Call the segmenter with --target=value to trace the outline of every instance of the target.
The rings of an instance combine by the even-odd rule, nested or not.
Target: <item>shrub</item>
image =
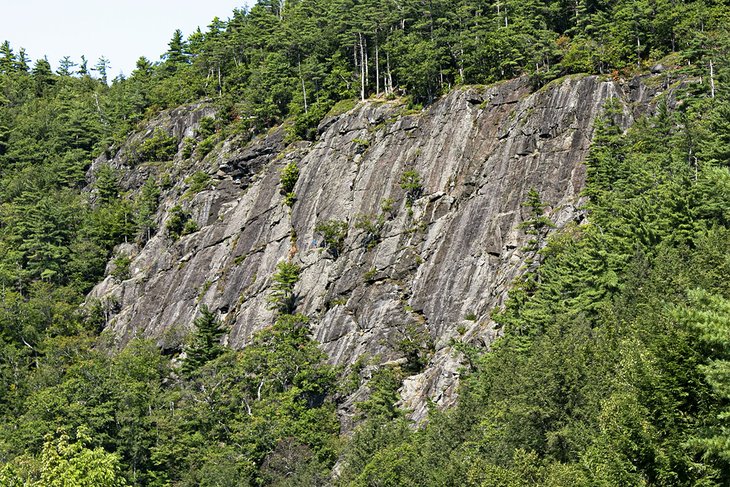
[[[434,342],[426,328],[416,324],[410,323],[397,328],[395,348],[404,355],[407,361],[404,370],[412,374],[420,372],[424,369],[434,352]]]
[[[295,186],[298,180],[300,172],[297,163],[294,161],[292,161],[286,165],[281,172],[280,178],[281,194],[284,195],[293,192]]]
[[[217,137],[215,134],[206,138],[198,144],[197,149],[197,154],[200,159],[204,158],[208,154],[212,151],[215,146],[217,142]]]
[[[281,172],[280,179],[280,193],[285,196],[284,203],[287,206],[292,207],[297,198],[293,190],[299,177],[300,172],[296,161],[292,161],[286,165]]]
[[[187,193],[192,194],[196,194],[206,189],[210,181],[210,175],[202,171],[198,171],[185,179],[185,183],[189,186]]]
[[[117,256],[113,261],[113,269],[111,272],[111,276],[118,282],[120,282],[130,278],[131,277],[130,270],[131,258],[125,255]]]
[[[394,205],[395,201],[391,198],[387,198],[382,201],[380,206],[382,214],[388,219],[394,218],[396,213]]]
[[[331,254],[336,259],[344,249],[344,241],[346,237],[348,228],[347,222],[338,220],[329,220],[327,221],[318,223],[315,227],[315,232],[316,232],[322,235],[323,245]]]
[[[195,132],[196,137],[200,139],[205,139],[216,133],[216,122],[214,117],[205,117],[201,119]]]
[[[376,217],[372,215],[365,215],[361,214],[356,218],[355,228],[362,230],[364,232],[363,243],[368,250],[377,245],[382,240],[382,232],[385,220],[382,214]]]
[[[172,160],[177,151],[177,143],[176,139],[161,128],[156,128],[153,135],[142,142],[137,149],[137,156],[141,162],[159,162]]]
[[[400,183],[400,187],[404,190],[406,198],[406,204],[410,207],[414,201],[420,197],[423,191],[422,183],[420,174],[414,170],[406,170],[401,176]]]
[[[167,222],[166,227],[167,234],[171,239],[176,240],[185,235],[193,233],[198,230],[197,224],[191,217],[190,213],[182,208],[180,205],[177,205],[170,210],[170,216]]]
[[[187,159],[191,157],[195,149],[196,145],[195,139],[191,137],[186,137],[183,142],[182,155],[183,159]]]

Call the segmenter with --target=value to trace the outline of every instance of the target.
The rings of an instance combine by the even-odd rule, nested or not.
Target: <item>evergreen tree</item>
[[[293,314],[296,308],[296,295],[294,291],[295,284],[298,282],[301,269],[297,264],[289,262],[283,261],[276,266],[277,272],[272,276],[273,283],[271,287],[272,290],[269,299],[270,307],[282,315]]]
[[[80,76],[86,76],[89,74],[88,67],[88,61],[83,54],[81,57],[81,61],[78,67],[78,69],[76,73]]]
[[[106,57],[102,56],[98,60],[93,69],[99,73],[100,79],[104,84],[108,84],[108,73],[111,67],[110,61]]]
[[[18,68],[21,72],[25,73],[29,72],[30,68],[29,69],[30,60],[27,56],[26,50],[22,47],[19,51],[17,64]]]
[[[209,309],[206,305],[200,305],[200,315],[195,319],[194,324],[195,329],[193,333],[191,344],[186,349],[186,357],[183,363],[182,371],[185,376],[190,377],[205,364],[219,357],[224,351],[224,347],[220,344],[220,340],[225,333],[225,329],[222,326],[216,314]]]
[[[96,180],[94,184],[97,194],[97,201],[101,204],[107,204],[112,202],[118,198],[120,189],[118,180],[118,176],[115,170],[108,164],[104,164],[99,167],[95,174]]]
[[[163,57],[164,62],[163,66],[167,74],[172,74],[188,63],[187,44],[180,29],[176,29],[172,38],[168,44],[169,48]]]
[[[543,246],[547,231],[555,226],[549,217],[545,216],[544,211],[548,204],[542,202],[539,194],[535,188],[531,188],[528,193],[527,199],[522,205],[529,210],[528,218],[519,225],[519,228],[524,229],[525,233],[531,237],[523,249],[524,251],[533,252],[540,250]]]
[[[4,73],[8,74],[16,71],[18,67],[17,64],[17,58],[12,49],[8,41],[6,39],[0,46],[0,73]]]
[[[713,295],[701,289],[690,291],[690,306],[680,309],[678,313],[683,320],[698,329],[702,341],[708,345],[709,357],[708,363],[701,365],[700,370],[704,375],[707,382],[713,389],[717,397],[727,403],[730,397],[730,300],[717,295]],[[716,418],[708,426],[707,431],[708,435],[695,437],[691,443],[705,453],[720,460],[726,467],[730,465],[730,428],[727,423],[730,416],[730,409],[726,406],[718,411]]]
[[[63,77],[71,76],[73,68],[78,65],[73,62],[69,56],[64,56],[59,62],[59,67],[57,71],[57,74]]]
[[[143,186],[138,198],[135,203],[136,210],[135,217],[135,224],[137,228],[137,236],[144,242],[148,241],[151,237],[152,233],[156,230],[156,224],[155,219],[160,193],[160,189],[152,177],[148,178]]]

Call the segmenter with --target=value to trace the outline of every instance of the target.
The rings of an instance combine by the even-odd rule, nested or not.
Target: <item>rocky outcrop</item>
[[[131,250],[131,278],[119,283],[110,276],[95,288],[91,298],[116,301],[118,311],[107,325],[121,343],[136,335],[155,338],[164,348],[178,348],[203,302],[219,313],[230,329],[226,339],[231,347],[244,347],[251,335],[274,319],[267,301],[272,276],[279,261],[291,258],[303,268],[297,288],[298,310],[312,318],[313,333],[333,362],[347,366],[362,357],[376,363],[403,360],[403,341],[423,340],[432,351],[425,368],[405,380],[401,395],[416,419],[423,418],[427,397],[444,406],[454,400],[460,362],[451,347],[452,339],[489,344],[498,332],[489,318],[491,309],[503,302],[510,284],[523,268],[525,235],[518,227],[527,215],[522,203],[531,187],[537,189],[558,227],[581,217],[581,191],[585,176],[584,162],[592,137],[594,122],[607,98],[618,98],[626,103],[625,122],[630,124],[638,103],[645,107],[656,91],[590,76],[565,78],[534,93],[524,78],[489,86],[457,89],[422,111],[411,113],[396,101],[375,100],[362,103],[349,112],[323,120],[317,142],[287,145],[281,128],[238,149],[235,138],[226,141],[200,163],[189,167],[178,155],[171,170],[179,182],[166,192],[158,215],[161,229],[175,204],[189,208],[200,230],[172,242],[161,230],[141,248]],[[324,248],[316,224],[332,220],[348,222],[343,251],[335,257]],[[297,199],[291,210],[284,204],[279,185],[280,170],[292,160],[298,163],[301,173],[295,188]],[[195,195],[187,194],[183,176],[201,169],[213,176],[212,185]],[[190,133],[199,118],[186,111],[183,117],[165,114],[166,123],[180,134]],[[408,192],[400,185],[404,173],[420,176],[421,190]],[[126,181],[129,187],[139,186],[141,179],[130,169]],[[124,168],[123,150],[111,163]]]

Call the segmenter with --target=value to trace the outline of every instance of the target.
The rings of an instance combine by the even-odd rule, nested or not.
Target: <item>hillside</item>
[[[331,1],[261,2],[186,38],[177,30],[159,63],[141,58],[131,77],[108,80],[68,61],[54,74],[44,58],[33,63],[5,42],[0,52],[0,484],[14,486],[373,485],[571,486],[576,485],[727,485],[730,459],[727,418],[730,303],[730,89],[726,2],[406,2],[388,3]]]
[[[637,115],[652,108],[654,90],[641,83],[622,83],[576,76],[532,94],[525,79],[455,91],[420,113],[408,113],[402,102],[368,101],[343,114],[326,117],[320,126],[318,141],[286,145],[280,128],[239,149],[235,137],[223,140],[197,164],[181,156],[184,137],[194,134],[207,108],[168,112],[153,120],[141,134],[172,131],[180,148],[171,165],[145,167],[145,177],[180,181],[162,193],[157,226],[165,229],[176,207],[189,215],[197,230],[174,241],[167,232],[159,232],[142,246],[126,246],[119,250],[130,258],[128,280],[111,274],[91,292],[91,300],[116,304],[106,326],[124,344],[133,336],[151,338],[164,348],[180,352],[201,304],[219,312],[227,330],[225,340],[230,347],[243,348],[254,333],[276,319],[268,300],[277,264],[286,260],[300,266],[296,309],[311,318],[312,333],[335,364],[347,367],[359,361],[381,363],[413,360],[402,349],[401,341],[415,335],[423,352],[406,383],[403,400],[422,419],[427,399],[451,405],[460,365],[455,360],[451,340],[490,344],[496,332],[489,312],[503,303],[508,287],[532,254],[524,249],[529,236],[519,229],[528,212],[522,206],[530,189],[536,189],[550,209],[547,215],[560,226],[583,217],[579,202],[585,178],[584,166],[595,120],[608,98],[622,99],[627,126],[635,117],[628,105],[633,101]],[[97,160],[119,171],[128,190],[140,185],[139,168],[128,165],[126,156],[139,140],[134,136],[110,161]],[[292,190],[297,196],[290,208],[280,187],[281,172],[290,164],[298,166],[299,177]],[[342,221],[335,239],[321,226]],[[403,188],[403,178],[411,174],[418,188]],[[193,188],[195,176],[206,182]]]

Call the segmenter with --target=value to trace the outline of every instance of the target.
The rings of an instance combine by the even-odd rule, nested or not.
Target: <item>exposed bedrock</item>
[[[178,183],[164,193],[157,220],[161,229],[176,203],[190,210],[200,229],[173,242],[162,229],[143,247],[123,246],[120,250],[133,256],[130,279],[120,282],[109,276],[93,290],[92,297],[118,303],[108,327],[121,344],[136,335],[154,338],[165,348],[178,348],[203,302],[218,312],[231,329],[226,339],[232,347],[244,347],[252,333],[271,323],[273,317],[267,298],[276,263],[289,258],[302,267],[301,281],[297,284],[298,310],[311,318],[314,335],[334,363],[347,366],[364,356],[377,363],[404,360],[398,343],[409,333],[417,332],[432,342],[434,351],[423,371],[406,379],[401,394],[417,420],[424,416],[427,397],[444,406],[454,401],[460,362],[449,344],[453,338],[489,344],[498,332],[489,318],[490,310],[504,301],[511,282],[524,268],[526,235],[518,227],[528,214],[522,204],[533,187],[549,206],[546,211],[558,227],[582,217],[580,207],[586,160],[596,118],[609,97],[623,102],[627,126],[639,112],[649,109],[657,91],[640,82],[633,85],[588,76],[565,78],[533,93],[524,78],[489,86],[458,89],[419,113],[410,113],[398,102],[368,100],[347,113],[323,120],[317,142],[286,145],[282,128],[241,148],[229,139],[201,162],[188,168],[178,155],[172,171]],[[343,250],[336,258],[324,248],[316,224],[337,219],[349,225]],[[181,137],[191,133],[200,117],[193,114],[208,108],[194,107],[177,115],[168,113],[151,122],[148,133],[156,123]],[[290,212],[280,193],[279,173],[292,160],[298,163],[301,173],[295,188],[297,199]],[[212,176],[212,185],[197,194],[185,196],[184,176],[203,170]],[[410,170],[421,177],[422,188],[410,205],[400,178]],[[143,180],[139,168],[127,170],[126,186],[138,187]],[[110,163],[125,169],[124,148]],[[363,230],[357,221],[371,223],[376,232]]]

